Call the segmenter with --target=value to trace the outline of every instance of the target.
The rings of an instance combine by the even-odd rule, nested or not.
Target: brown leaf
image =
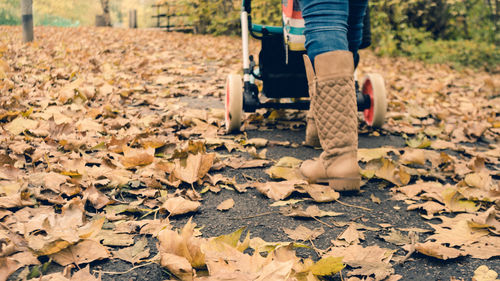
[[[496,236],[484,236],[474,243],[470,245],[466,245],[461,247],[465,254],[469,255],[474,258],[483,259],[489,259],[493,257],[497,257],[500,256],[500,237]]]
[[[0,280],[7,280],[9,276],[13,273],[18,269],[23,266],[23,265],[19,263],[15,260],[11,258],[7,257],[0,257]]]
[[[183,270],[189,268],[185,265],[185,261],[175,257],[181,257],[187,260],[190,265],[194,268],[199,268],[205,266],[205,256],[201,250],[201,246],[206,240],[202,238],[195,237],[195,230],[196,224],[192,223],[190,219],[182,229],[180,232],[167,228],[163,230],[158,234],[159,248],[159,252],[163,259],[163,255],[170,254],[164,257],[166,259],[165,263],[168,264],[172,263],[177,266],[179,261]]]
[[[221,203],[217,206],[217,210],[221,211],[225,211],[230,209],[233,208],[233,207],[235,203],[233,199],[231,198],[229,198]]]
[[[273,179],[284,179],[289,181],[306,180],[302,175],[298,169],[302,161],[298,159],[291,157],[282,157],[275,165],[265,171]]]
[[[492,206],[486,211],[481,213],[477,213],[476,216],[471,219],[472,223],[474,223],[473,227],[485,227],[489,228],[491,232],[495,234],[500,235],[500,221],[496,218],[499,217],[499,212],[494,208],[496,207]]]
[[[351,223],[348,227],[338,238],[339,239],[345,240],[348,244],[348,245],[352,244],[356,244],[360,243],[360,240],[364,240],[365,238],[364,234],[357,229],[356,225]]]
[[[442,212],[446,210],[445,206],[439,203],[432,201],[426,201],[428,202],[412,204],[407,207],[407,210],[412,210],[423,209],[430,215],[434,215],[434,214]]]
[[[116,233],[115,231],[111,230],[104,229],[99,232],[95,238],[95,240],[100,241],[102,241],[102,244],[108,246],[129,246],[133,244],[134,242],[134,236],[126,233]]]
[[[454,248],[447,247],[441,244],[436,242],[432,242],[428,241],[429,242],[421,243],[417,243],[415,247],[416,250],[421,253],[425,255],[434,257],[442,260],[453,259],[464,255],[464,252]]]
[[[270,198],[274,200],[282,200],[286,198],[291,195],[294,191],[298,191],[297,186],[306,182],[299,180],[295,180],[293,181],[270,182],[261,183],[257,182],[252,185],[260,192]]]
[[[169,253],[160,253],[160,262],[161,266],[165,267],[177,277],[184,281],[190,281],[194,280],[193,277],[193,269],[191,265],[188,260],[184,257]]]
[[[369,246],[365,248],[358,244],[354,244],[347,247],[334,247],[326,254],[322,258],[331,256],[336,257],[343,257],[343,262],[356,269],[349,271],[348,276],[356,275],[369,276],[374,275],[376,280],[382,280],[394,273],[394,270],[389,262],[394,251],[387,249],[381,248],[378,246]]]
[[[370,149],[364,148],[359,148],[357,158],[358,156],[358,161],[365,162],[369,162],[373,160],[380,159],[386,156],[390,152],[394,152],[398,154],[400,153],[396,150],[397,149],[386,147],[382,147],[378,148],[374,148]]]
[[[337,192],[328,186],[324,185],[314,184],[305,184],[300,186],[312,197],[315,202],[331,202],[336,200],[340,198],[340,193]]]
[[[101,277],[99,275],[99,278],[94,277],[90,272],[90,265],[88,265],[82,269],[78,271],[73,274],[70,280],[73,281],[101,281]]]
[[[128,169],[133,168],[137,166],[142,166],[150,164],[154,161],[154,155],[155,149],[151,147],[144,149],[137,149],[124,145],[123,150],[124,155],[122,159],[122,163],[124,167]]]
[[[395,245],[401,246],[412,243],[411,242],[411,239],[407,236],[402,234],[402,233],[392,228],[391,228],[390,232],[388,235],[384,236],[380,236],[380,238],[384,239],[386,241]]]
[[[308,229],[308,228],[301,225],[300,225],[294,230],[287,228],[283,228],[284,232],[287,234],[290,239],[304,241],[313,240],[320,236],[320,235],[324,233],[324,229],[322,228]]]
[[[452,246],[470,245],[477,241],[482,237],[488,235],[488,230],[482,229],[473,229],[466,220],[460,220],[454,225],[450,227],[446,226],[442,226],[435,224],[428,224],[435,229],[435,233],[427,238],[427,240],[433,240],[442,244],[446,243]]]
[[[284,215],[286,216],[299,217],[314,217],[335,216],[339,216],[344,214],[331,211],[326,211],[320,210],[318,206],[314,205],[308,207],[304,210],[301,206],[291,205],[293,206],[288,206],[280,208],[280,212]]]
[[[51,258],[59,264],[63,266],[66,266],[70,264],[76,264],[89,263],[93,261],[108,258],[110,254],[107,249],[98,242],[91,240],[83,240],[77,244],[73,245],[54,254],[50,255]]]
[[[474,276],[472,277],[472,281],[496,281],[498,276],[498,273],[493,270],[489,269],[486,265],[480,265],[474,272]]]
[[[161,207],[161,209],[166,210],[173,216],[175,215],[184,214],[197,211],[200,207],[201,203],[195,201],[187,200],[181,197],[174,197],[166,200]]]
[[[203,178],[212,166],[215,159],[215,154],[212,153],[208,154],[197,153],[199,154],[190,154],[186,157],[188,158],[178,159],[175,160],[175,167],[173,172],[173,176],[178,179],[191,184],[195,182],[199,179]]]
[[[20,116],[5,126],[5,129],[14,135],[18,135],[22,133],[27,130],[33,130],[37,128],[39,123],[38,121],[33,120],[25,118]]]
[[[149,257],[150,253],[149,248],[146,247],[148,243],[146,237],[142,237],[135,242],[133,246],[124,248],[118,250],[113,252],[113,257],[121,259],[129,262],[133,264],[140,262],[142,258],[143,259]]]
[[[406,149],[404,154],[401,156],[400,160],[405,164],[414,164],[425,165],[426,157],[426,152],[428,151],[421,149]]]
[[[89,200],[92,204],[93,207],[97,210],[98,210],[109,204],[113,203],[116,201],[110,199],[96,188],[94,185],[90,185],[83,193],[84,199],[82,200]]]

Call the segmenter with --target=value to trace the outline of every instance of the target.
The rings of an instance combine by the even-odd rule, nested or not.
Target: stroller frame
[[[261,108],[292,109],[308,110],[311,102],[307,99],[302,99],[309,97],[307,78],[303,58],[305,51],[291,51],[285,44],[283,26],[269,26],[252,23],[251,10],[251,0],[242,0],[241,19],[242,52],[243,58],[243,79],[238,74],[230,74],[227,79],[225,104],[226,110],[225,122],[227,132],[240,130],[243,112],[253,112]],[[358,111],[363,111],[366,123],[373,127],[381,127],[387,110],[386,92],[383,79],[379,74],[372,73],[363,78],[360,88],[356,79],[356,95]],[[249,42],[250,36],[262,41],[262,46],[259,56],[259,65],[257,69],[255,59],[249,52]],[[368,47],[371,41],[369,14],[367,9],[363,33],[363,39],[360,49]],[[254,82],[255,79],[262,80],[262,95],[273,100],[262,103],[259,98],[259,89]],[[281,98],[291,98],[289,102],[282,102]]]

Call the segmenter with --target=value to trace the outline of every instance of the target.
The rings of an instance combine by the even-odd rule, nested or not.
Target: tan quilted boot
[[[316,90],[311,99],[311,110],[318,130],[321,146],[324,150],[319,159],[305,161],[300,168],[303,175],[311,182],[328,182],[330,187],[337,191],[352,190],[360,190],[360,180],[359,167],[357,161],[357,147],[358,143],[357,124],[357,109],[353,73],[354,69],[352,53],[347,51],[333,51],[315,56],[315,67]]]
[[[320,147],[321,145],[319,140],[317,128],[314,119],[313,114],[311,109],[307,111],[306,119],[307,123],[306,128],[306,135],[304,145],[315,147]],[[305,67],[308,82],[309,90],[309,95],[311,99],[315,95],[316,89],[316,83],[313,66],[308,56],[303,55]]]

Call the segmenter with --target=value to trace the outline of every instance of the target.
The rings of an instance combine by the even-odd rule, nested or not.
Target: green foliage
[[[188,15],[190,22],[195,26],[195,31],[199,33],[219,35],[235,35],[241,33],[240,24],[240,15],[242,0],[189,0],[175,1],[169,0],[168,3],[175,6],[176,12]],[[252,3],[252,18],[254,23],[269,25],[281,25],[281,9],[280,0],[275,0],[271,1],[265,0],[254,0]]]
[[[478,68],[482,68],[493,71],[500,65],[500,49],[495,44],[468,40],[429,40],[417,46],[413,46],[412,50],[409,54],[410,57],[421,60],[433,63],[448,63],[453,65],[458,68],[465,66],[470,66]]]
[[[494,69],[500,62],[498,45],[500,41],[500,32],[498,32],[498,20],[497,9],[494,4],[488,5],[493,1],[475,0],[465,0],[461,1],[449,0],[371,0],[370,5],[373,45],[378,54],[397,56],[401,55],[435,63],[448,63],[458,66],[464,66],[483,67],[487,69]]]
[[[17,25],[21,23],[20,12],[20,4],[19,0],[4,0],[0,1],[0,25]]]

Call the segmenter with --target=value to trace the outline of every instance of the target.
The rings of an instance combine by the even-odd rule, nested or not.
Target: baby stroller
[[[283,0],[283,26],[267,26],[252,23],[251,12],[251,0],[243,0],[241,18],[243,57],[243,76],[236,74],[231,74],[227,77],[225,104],[225,119],[226,131],[229,133],[240,130],[243,112],[254,112],[260,108],[292,109],[307,110],[309,106],[308,94],[308,86],[303,59],[305,38],[303,34],[304,22],[299,9],[297,0]],[[356,79],[356,94],[358,111],[362,111],[364,120],[369,127],[382,127],[387,109],[386,92],[384,81],[381,75],[376,73],[369,73],[358,83]],[[262,46],[259,56],[259,65],[257,66],[253,56],[249,54],[249,35],[262,41]],[[363,42],[360,49],[369,47],[371,40],[369,17],[369,11],[365,17],[363,36]],[[262,94],[272,101],[262,103],[259,98],[259,87],[254,83],[256,79],[262,81]],[[290,102],[282,102],[285,97]]]

